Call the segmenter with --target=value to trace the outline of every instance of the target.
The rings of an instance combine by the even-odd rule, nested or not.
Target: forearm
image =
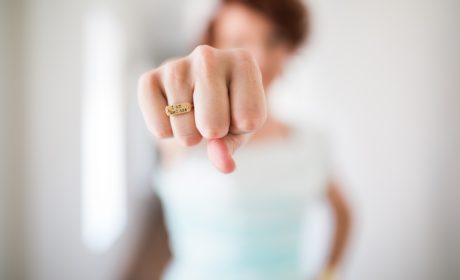
[[[350,233],[351,223],[351,216],[348,204],[338,187],[333,183],[331,183],[328,189],[328,197],[331,207],[335,224],[331,250],[327,259],[324,271],[323,272],[321,278],[325,280],[334,279],[337,268],[340,264],[343,258],[346,248]]]
[[[351,220],[350,222],[350,216],[349,212],[347,208],[342,209],[334,209],[335,219],[335,231],[332,244],[331,251],[328,258],[327,262],[327,266],[331,267],[335,267],[339,264],[343,257],[346,247],[349,236]]]

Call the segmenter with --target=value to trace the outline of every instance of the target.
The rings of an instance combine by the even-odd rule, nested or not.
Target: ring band
[[[165,112],[167,116],[170,116],[184,114],[190,112],[193,108],[193,104],[188,102],[184,102],[186,103],[180,103],[166,106],[165,108]]]

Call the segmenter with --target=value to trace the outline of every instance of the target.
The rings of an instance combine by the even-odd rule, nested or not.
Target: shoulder
[[[332,135],[330,131],[327,127],[319,125],[307,123],[299,123],[292,126],[296,130],[297,140],[300,146],[301,145],[304,155],[314,162],[318,167],[322,167],[328,169],[331,167],[333,150],[332,143]]]
[[[297,135],[306,143],[317,146],[329,147],[331,142],[331,132],[325,127],[317,124],[305,123],[297,123],[292,125],[292,129],[296,131]]]

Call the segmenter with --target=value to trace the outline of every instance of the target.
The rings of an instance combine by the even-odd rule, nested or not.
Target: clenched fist
[[[147,126],[151,133],[159,139],[173,137],[184,146],[190,146],[198,144],[204,137],[207,141],[207,150],[209,159],[221,172],[226,173],[232,172],[235,168],[235,163],[232,156],[236,149],[245,143],[255,131],[265,123],[267,116],[266,102],[260,70],[253,56],[247,51],[243,49],[233,49],[223,50],[205,46],[199,46],[190,55],[166,63],[157,68],[142,75],[139,81],[138,97],[140,106]],[[195,106],[192,111],[184,114],[168,116],[165,112],[166,105],[190,102]]]

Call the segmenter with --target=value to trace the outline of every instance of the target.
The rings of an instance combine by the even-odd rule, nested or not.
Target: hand
[[[326,266],[322,271],[318,279],[319,280],[337,280],[337,275],[335,267],[331,266]]]
[[[147,126],[151,133],[158,139],[174,137],[178,142],[187,147],[198,144],[204,137],[207,141],[208,157],[218,170],[224,173],[232,172],[236,167],[232,156],[239,147],[248,141],[251,135],[265,123],[267,116],[266,103],[260,70],[254,58],[248,51],[241,49],[221,50],[206,46],[199,46],[190,55],[166,63],[155,69],[143,74],[139,80],[138,94],[139,104]],[[165,106],[184,102],[193,103],[194,109],[187,113],[168,117],[165,113]]]

